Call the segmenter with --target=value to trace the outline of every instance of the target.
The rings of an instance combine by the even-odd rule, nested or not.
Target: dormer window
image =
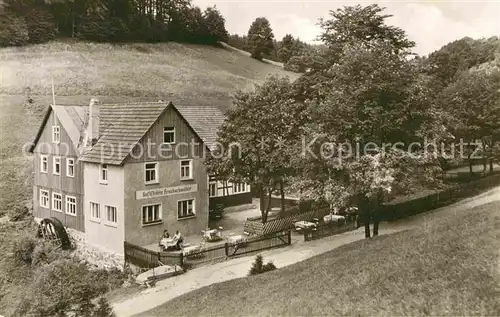
[[[100,183],[105,184],[107,184],[108,180],[108,165],[106,164],[101,164],[99,170],[99,179]]]
[[[52,126],[52,139],[53,143],[60,143],[60,127],[58,126]]]
[[[164,127],[163,134],[163,143],[166,144],[171,144],[175,143],[175,127]]]

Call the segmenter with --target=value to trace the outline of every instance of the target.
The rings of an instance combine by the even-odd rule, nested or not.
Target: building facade
[[[85,231],[83,207],[83,166],[78,160],[79,154],[80,131],[84,124],[88,107],[72,106],[50,106],[47,111],[30,150],[33,155],[33,170],[34,174],[33,181],[33,213],[35,218],[47,218],[54,217],[61,221],[65,226],[80,231]]]
[[[74,158],[74,177],[69,180],[62,180],[54,175],[52,183],[47,183],[46,176],[41,170],[46,168],[46,160],[42,157],[58,154],[57,143],[50,143],[54,149],[42,150],[40,141],[51,138],[50,132],[58,121],[49,114],[42,126],[33,148],[35,166],[34,203],[34,214],[36,218],[58,217],[66,226],[85,232],[85,238],[88,243],[111,252],[123,253],[123,241],[139,245],[149,245],[157,243],[164,230],[171,232],[179,231],[185,235],[200,234],[208,225],[209,206],[219,202],[225,206],[251,202],[250,186],[243,184],[230,185],[209,179],[203,162],[211,144],[215,141],[218,128],[225,118],[217,108],[193,106],[175,106],[171,103],[137,103],[104,105],[92,100],[88,107],[81,107],[82,122],[71,131],[78,131],[78,137],[68,138],[61,127],[61,144],[70,144],[75,148],[62,158],[60,164]],[[50,195],[61,192],[63,202],[67,197],[76,197],[76,207],[68,206],[70,214],[66,216],[66,209],[60,212],[45,207],[45,187]],[[53,106],[49,109],[61,108],[70,110],[69,106]],[[61,175],[67,171],[60,168]],[[44,166],[37,167],[37,161]]]

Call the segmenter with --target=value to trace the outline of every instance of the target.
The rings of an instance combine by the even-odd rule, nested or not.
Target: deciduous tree
[[[280,43],[278,53],[278,57],[282,63],[287,63],[291,57],[297,55],[298,52],[294,52],[295,47],[296,49],[295,41],[294,37],[290,34],[286,34],[288,35],[285,35]]]
[[[266,17],[259,17],[252,23],[249,29],[248,34],[248,48],[251,55],[253,59],[262,60],[264,54],[270,54],[273,48],[274,35],[269,22]]]
[[[309,88],[307,99],[316,100],[310,104],[314,123],[310,128],[312,139],[316,138],[328,147],[315,146],[315,156],[301,161],[304,171],[302,192],[312,193],[333,205],[343,206],[354,203],[358,205],[362,218],[368,220],[373,217],[375,224],[374,234],[378,235],[378,218],[377,211],[382,203],[392,196],[388,194],[403,193],[417,186],[434,182],[435,178],[426,176],[437,171],[437,157],[425,155],[422,148],[408,149],[409,143],[418,142],[421,146],[425,137],[439,141],[444,133],[434,101],[429,95],[429,78],[421,74],[418,64],[409,60],[410,48],[415,44],[408,40],[401,29],[385,25],[385,19],[389,16],[382,14],[382,8],[374,5],[365,7],[346,7],[331,13],[333,19],[321,22],[325,31],[321,37],[328,48],[324,62],[319,68],[303,76],[308,84],[315,81],[315,86]],[[370,227],[366,226],[366,237],[370,236]]]
[[[227,119],[219,130],[218,139],[220,146],[217,153],[208,157],[206,162],[210,173],[220,178],[235,182],[248,182],[259,192],[261,200],[261,210],[263,222],[267,221],[267,215],[270,209],[270,202],[267,207],[262,204],[266,193],[270,199],[275,190],[284,190],[287,180],[292,174],[291,157],[295,154],[288,151],[296,149],[290,145],[296,143],[302,132],[301,127],[307,116],[306,109],[303,104],[294,102],[289,78],[280,78],[276,76],[270,76],[263,84],[255,86],[255,90],[251,92],[240,92],[236,95],[234,108],[229,111]]]
[[[457,137],[463,138],[466,142],[474,144],[476,141],[480,141],[482,145],[484,160],[489,159],[490,171],[493,171],[493,162],[496,156],[495,152],[495,143],[500,142],[500,68],[494,63],[488,63],[479,67],[464,71],[457,75],[456,80],[443,90],[440,96],[440,101],[441,107],[449,113],[453,119],[452,127]],[[470,157],[472,151],[469,151],[469,168],[472,174],[473,158]],[[486,160],[484,165],[486,170]]]
[[[227,31],[225,27],[225,19],[215,5],[214,7],[210,7],[205,10],[204,15],[204,19],[207,30],[208,31],[207,40],[210,44],[215,44],[218,42],[227,42],[229,36]]]

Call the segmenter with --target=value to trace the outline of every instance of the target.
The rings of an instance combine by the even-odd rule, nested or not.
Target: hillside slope
[[[299,75],[284,71],[281,67],[268,63],[259,62],[233,49],[174,43],[113,45],[78,42],[50,42],[52,43],[15,48],[0,48],[0,180],[0,215],[30,197],[31,158],[23,155],[22,146],[32,140],[40,123],[43,111],[52,100],[51,77],[54,81],[57,104],[78,103],[87,104],[92,96],[103,102],[115,102],[145,100],[153,101],[160,100],[214,105],[224,110],[231,106],[233,94],[239,89],[249,89],[256,83],[262,81],[270,74],[276,73],[295,79]],[[29,94],[35,102],[29,106],[24,105]]]
[[[205,287],[178,297],[139,316],[360,316],[500,316],[500,203],[495,202],[457,213],[450,213],[434,222],[426,222],[422,227],[390,235],[384,235],[372,240],[361,240],[299,263],[257,276],[233,280]]]
[[[76,95],[90,95],[164,98],[168,100],[168,96],[192,99],[204,98],[206,102],[228,107],[232,94],[238,89],[245,89],[251,87],[253,83],[261,81],[269,74],[276,73],[296,78],[297,74],[285,71],[276,65],[256,61],[233,49],[174,43],[152,44],[134,44],[118,45],[106,44],[53,42],[47,44],[18,48],[8,48],[0,49],[0,72],[2,76],[0,83],[0,94],[16,95],[24,94],[29,87],[33,95],[51,95],[50,80],[53,76],[57,95],[71,96]]]

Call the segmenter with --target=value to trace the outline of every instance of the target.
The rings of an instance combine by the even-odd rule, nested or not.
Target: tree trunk
[[[379,214],[378,210],[373,210],[373,214],[372,212],[373,218],[373,224],[374,222],[373,231],[373,237],[378,236],[379,224]]]
[[[280,181],[280,186],[281,202],[281,212],[284,213],[285,211],[285,197],[284,186],[283,181]]]
[[[370,224],[369,217],[365,217],[364,221],[362,222],[364,222],[365,234],[365,238],[370,238]]]
[[[272,190],[269,190],[268,199],[268,203],[264,213],[262,216],[262,222],[265,223],[267,222],[268,215],[271,208],[272,192]]]
[[[259,184],[258,189],[259,198],[260,202],[259,205],[261,213],[262,218],[264,218],[265,208],[265,197],[264,193],[263,186],[262,184]]]
[[[468,156],[469,170],[470,174],[474,173],[473,172],[473,168],[472,161],[470,153]]]

